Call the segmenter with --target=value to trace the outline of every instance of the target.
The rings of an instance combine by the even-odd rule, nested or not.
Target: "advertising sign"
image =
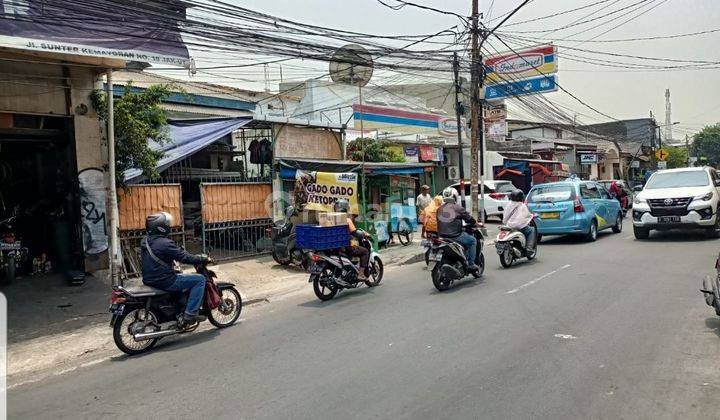
[[[485,87],[485,100],[498,100],[513,96],[552,92],[558,89],[556,75],[549,76],[544,76],[513,82],[490,85]]]
[[[556,47],[552,45],[546,45],[535,48],[516,52],[512,52],[490,57],[484,62],[486,77],[485,79],[488,84],[493,84],[502,83],[523,78],[534,77],[544,75],[549,75],[557,72],[557,58]]]
[[[498,121],[507,119],[507,108],[504,103],[492,104],[486,103],[483,108],[484,108],[484,121]]]
[[[314,210],[319,211],[332,212],[334,204],[338,199],[347,199],[350,204],[350,212],[353,214],[358,214],[358,201],[357,196],[358,174],[352,173],[307,172],[298,169],[296,172],[295,191],[294,189],[296,207],[301,210]]]
[[[101,57],[160,64],[184,66],[189,63],[189,54],[180,34],[177,22],[185,16],[185,7],[178,2],[166,2],[162,8],[147,6],[144,11],[140,2],[131,6],[108,1],[94,1],[91,6],[71,0],[0,0],[0,33],[0,46],[27,50],[95,57]]]
[[[414,146],[406,146],[405,148],[404,146],[404,151],[405,161],[408,162],[419,162],[419,152],[420,154],[418,147]]]
[[[503,120],[504,121],[496,121],[486,122],[485,127],[487,136],[498,137],[505,137],[508,132],[508,126],[507,121]]]
[[[580,163],[583,164],[594,164],[598,162],[598,158],[597,154],[591,153],[581,153],[583,154],[579,154]]]
[[[362,120],[364,129],[379,130],[389,132],[409,134],[417,134],[438,135],[452,137],[457,136],[457,126],[455,118],[453,118],[443,115],[420,112],[373,105],[365,105],[353,104],[353,110],[354,128],[359,128]]]

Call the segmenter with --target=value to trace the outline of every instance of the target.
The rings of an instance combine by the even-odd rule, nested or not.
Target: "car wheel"
[[[718,211],[720,211],[719,207],[716,212],[716,221],[714,225],[712,227],[708,229],[707,233],[709,238],[720,238],[720,214],[718,214]]]
[[[612,231],[615,233],[620,233],[622,232],[623,224],[623,216],[622,212],[620,213],[619,213],[616,220],[616,224],[612,227]]]
[[[598,232],[598,228],[597,221],[593,220],[591,223],[588,233],[585,236],[586,240],[590,242],[593,242],[597,240]]]
[[[636,239],[641,240],[648,239],[650,233],[649,229],[637,227],[634,226],[633,229],[634,235]]]

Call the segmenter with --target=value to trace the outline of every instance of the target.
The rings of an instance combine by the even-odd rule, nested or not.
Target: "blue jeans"
[[[534,227],[530,225],[529,225],[519,230],[524,234],[524,235],[526,239],[526,248],[530,248],[534,242],[535,238],[536,231]]]
[[[456,241],[463,245],[466,254],[465,254],[469,265],[475,265],[476,263],[475,259],[476,255],[477,247],[477,241],[475,237],[471,235],[464,231],[459,237],[455,238],[455,242]]]
[[[185,274],[177,274],[175,282],[164,289],[168,291],[181,292],[185,292],[189,290],[189,294],[187,304],[184,312],[189,315],[197,315],[204,295],[205,283],[205,278],[202,274],[194,273],[189,273]]]

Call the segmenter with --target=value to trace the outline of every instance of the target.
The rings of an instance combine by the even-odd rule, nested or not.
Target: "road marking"
[[[571,340],[573,340],[577,338],[578,337],[568,334],[555,334],[554,337],[562,339]]]
[[[507,294],[513,294],[542,280],[560,271],[572,266],[568,264],[563,266],[558,269],[545,274],[524,284],[516,288],[505,293]]]

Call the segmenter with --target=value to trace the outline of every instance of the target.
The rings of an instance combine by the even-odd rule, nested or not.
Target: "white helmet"
[[[459,195],[457,191],[452,187],[448,187],[444,189],[442,193],[443,201],[447,203],[448,202],[452,202],[450,201],[457,203],[457,200]]]

